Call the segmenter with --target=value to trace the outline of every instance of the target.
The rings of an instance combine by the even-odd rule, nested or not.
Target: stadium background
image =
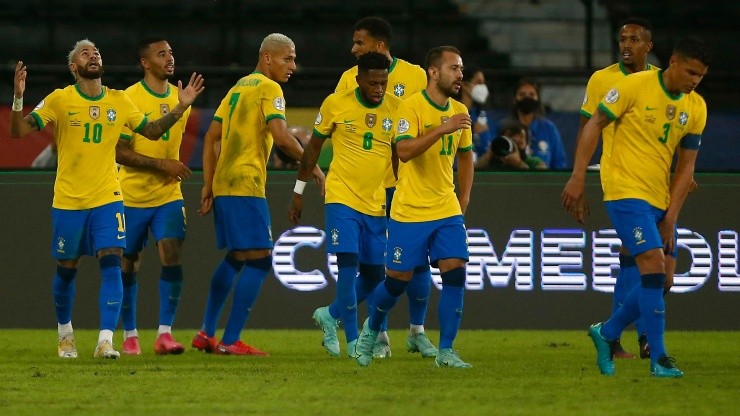
[[[23,2],[0,0],[0,22],[0,169],[0,191],[5,201],[0,209],[0,251],[5,269],[0,275],[0,327],[47,327],[53,323],[50,283],[54,263],[50,256],[50,215],[53,173],[10,172],[25,169],[50,140],[50,133],[44,131],[20,141],[8,139],[8,121],[14,63],[20,58],[29,66],[26,111],[53,89],[68,85],[71,80],[65,64],[67,53],[76,40],[87,37],[99,46],[106,69],[104,85],[123,89],[142,77],[135,56],[135,42],[147,34],[166,36],[175,50],[178,77],[183,78],[193,70],[205,74],[207,90],[193,109],[181,158],[193,168],[199,168],[203,135],[215,107],[231,85],[254,67],[258,46],[265,34],[277,31],[289,35],[296,43],[300,71],[284,86],[290,124],[310,126],[320,101],[332,91],[342,71],[354,64],[350,49],[353,23],[363,15],[381,15],[394,25],[393,55],[420,64],[428,47],[449,43],[461,48],[466,65],[476,64],[485,70],[492,95],[489,104],[493,120],[504,117],[514,83],[522,75],[534,75],[543,82],[543,99],[572,157],[580,105],[586,81],[592,71],[614,62],[616,54],[615,33],[618,20],[634,14],[648,18],[655,26],[653,63],[665,66],[672,44],[683,35],[697,34],[709,41],[715,60],[699,90],[708,102],[710,114],[698,165],[701,188],[687,203],[680,224],[706,238],[710,263],[706,279],[693,291],[670,296],[671,327],[690,329],[739,329],[738,277],[720,291],[720,265],[728,277],[737,276],[737,219],[740,155],[736,132],[740,122],[740,106],[737,101],[739,77],[733,69],[740,7],[736,2],[719,1],[711,3],[572,0],[488,1],[456,0],[350,2],[323,0],[287,4],[254,1],[138,0],[125,2],[82,0],[31,0]],[[564,291],[545,290],[541,274],[542,234],[545,230],[579,230],[559,208],[559,194],[567,174],[512,174],[477,174],[468,226],[487,230],[500,258],[513,229],[529,229],[534,234],[534,287],[530,290],[516,290],[513,279],[504,287],[494,287],[487,281],[483,289],[467,292],[465,328],[581,328],[595,317],[609,313],[611,295],[593,288],[591,265],[591,233],[609,227],[599,200],[597,175],[590,177],[594,212],[585,231],[585,245],[579,251],[587,283],[584,289]],[[211,218],[195,217],[201,177],[197,176],[184,186],[190,219],[184,260],[186,280],[177,326],[198,327],[210,275],[222,254],[215,250]],[[271,276],[258,302],[249,326],[269,328],[310,326],[310,311],[332,298],[334,282],[317,291],[293,291]],[[79,274],[75,325],[92,328],[98,325],[95,300],[99,281],[96,263],[84,260]],[[141,278],[140,326],[155,325],[157,260],[151,249],[146,252]],[[275,238],[290,229],[284,215],[293,174],[272,172],[268,189]],[[322,245],[315,250],[303,249],[296,263],[301,270],[320,269],[328,277]],[[316,196],[303,223],[321,229],[324,216]],[[684,247],[679,260],[679,273],[690,275],[698,254]],[[731,237],[725,246],[717,239],[722,230]],[[393,317],[400,328],[406,320],[403,311]],[[435,320],[435,292],[429,315],[431,326]],[[565,267],[562,278],[577,271]]]

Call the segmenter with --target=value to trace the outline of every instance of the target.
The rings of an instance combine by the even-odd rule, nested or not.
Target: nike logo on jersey
[[[657,109],[657,107],[652,107],[646,106],[645,109],[647,111],[652,111]]]
[[[428,128],[432,126],[434,124],[426,124],[425,123],[424,128]]]
[[[125,238],[125,235],[117,235],[117,239],[120,240]]]
[[[121,302],[113,301],[107,301],[107,305],[111,306],[119,304]]]
[[[355,120],[346,120],[346,118],[343,122],[343,124],[347,124],[352,122]]]
[[[78,112],[70,112],[72,111],[68,112],[68,116],[70,116],[75,115],[80,113]]]

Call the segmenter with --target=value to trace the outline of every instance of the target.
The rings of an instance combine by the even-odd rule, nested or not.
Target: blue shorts
[[[229,251],[255,249],[273,249],[273,243],[268,205],[265,198],[241,196],[219,196],[214,198],[214,214],[217,245],[219,249],[227,248]]]
[[[176,200],[157,207],[145,208],[130,207],[124,206],[126,216],[127,234],[127,246],[125,251],[126,255],[141,252],[146,245],[150,228],[156,242],[166,238],[172,238],[184,240],[186,233],[186,216],[183,200]]]
[[[391,270],[403,272],[412,270],[416,267],[431,263],[433,267],[438,267],[438,259],[459,258],[467,261],[469,256],[466,231],[462,214],[438,220],[422,222],[401,222],[390,219],[389,222],[386,261],[386,267]]]
[[[325,204],[325,212],[326,232],[328,237],[327,244],[327,253],[353,253],[358,254],[359,263],[368,264],[380,265],[384,264],[384,256],[387,240],[387,221],[385,216],[372,216],[361,213],[345,205],[337,203]]]
[[[665,215],[665,210],[659,209],[640,199],[623,199],[605,202],[607,212],[618,235],[623,245],[627,247],[631,256],[636,256],[649,250],[664,247],[657,225]],[[677,238],[677,229],[674,229],[674,251],[670,255],[676,258],[678,249]]]
[[[397,187],[391,187],[389,188],[385,188],[386,196],[386,206],[385,204],[386,212],[386,217],[390,219],[390,212],[392,204],[392,202],[396,188]]]
[[[102,249],[117,247],[126,248],[126,228],[123,201],[117,201],[94,208],[79,210],[69,210],[52,208],[52,226],[53,230],[52,251],[52,256],[59,260],[77,259],[83,255],[93,255]]]

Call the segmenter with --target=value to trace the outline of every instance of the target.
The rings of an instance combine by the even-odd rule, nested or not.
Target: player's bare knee
[[[117,247],[108,247],[110,248],[106,248],[100,249],[97,253],[97,257],[98,259],[104,257],[102,256],[110,255],[114,255],[120,257],[124,256],[123,255],[123,248]]]

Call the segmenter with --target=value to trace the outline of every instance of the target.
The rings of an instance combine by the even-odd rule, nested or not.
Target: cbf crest
[[[686,126],[689,116],[687,112],[683,111],[682,110],[679,114],[679,120],[678,118],[679,124]]]
[[[164,104],[160,104],[160,114],[163,116],[167,115],[170,111],[169,104],[165,103]]]
[[[668,105],[666,108],[666,116],[668,120],[673,120],[675,117],[676,111],[676,107],[672,105]]]
[[[57,241],[57,252],[61,253],[65,253],[64,249],[65,247],[65,241],[63,237],[59,237]]]
[[[641,244],[645,242],[643,234],[643,231],[641,227],[635,227],[633,230],[633,235],[635,239],[636,244]]]
[[[107,119],[110,122],[114,122],[116,119],[116,113],[115,109],[109,108],[106,113]]]
[[[372,113],[366,113],[365,122],[365,123],[368,128],[372,128],[375,126],[377,119],[377,115]]]
[[[393,87],[393,92],[395,96],[400,97],[404,95],[405,93],[405,85],[402,83],[396,83]]]
[[[393,262],[396,263],[401,263],[402,251],[403,250],[399,247],[394,247],[393,252]]]
[[[382,122],[381,126],[383,131],[389,131],[392,129],[393,123],[391,119],[386,117],[386,118],[383,119]]]
[[[339,245],[339,231],[336,229],[332,229],[330,233],[331,235],[331,237],[332,245],[337,246],[335,245]]]
[[[96,120],[99,118],[100,114],[100,108],[97,106],[90,106],[89,109],[89,113],[90,117],[94,120]]]

